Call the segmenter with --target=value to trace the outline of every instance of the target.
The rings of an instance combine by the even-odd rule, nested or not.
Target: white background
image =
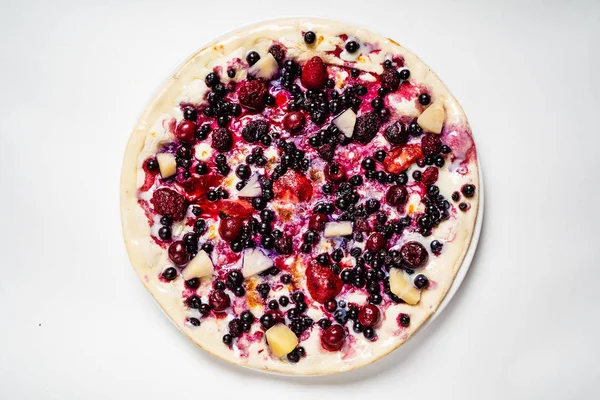
[[[340,398],[448,399],[599,399],[600,283],[598,180],[600,96],[600,3],[591,1],[503,2],[469,1],[432,2],[368,1],[359,2],[271,1],[196,1],[0,2],[0,316],[0,399],[152,399],[237,398],[252,399]],[[131,270],[122,240],[119,211],[119,181],[121,162],[128,135],[151,95],[179,61],[209,40],[239,25],[263,18],[307,13],[357,22],[398,40],[418,55],[438,73],[465,108],[474,131],[486,184],[486,214],[478,252],[461,289],[441,316],[404,349],[373,365],[344,375],[314,379],[295,379],[267,376],[228,365],[200,351],[168,322]]]

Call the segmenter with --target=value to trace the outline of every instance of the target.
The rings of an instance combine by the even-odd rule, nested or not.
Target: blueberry
[[[475,192],[475,186],[471,184],[466,184],[462,186],[461,191],[465,197],[470,198],[474,196]]]
[[[159,238],[163,240],[167,240],[171,238],[172,235],[171,228],[167,226],[163,226],[159,229],[158,234]]]
[[[399,71],[400,77],[402,80],[406,80],[410,78],[410,71],[407,69],[401,69],[403,70]]]
[[[419,289],[423,289],[427,287],[429,283],[429,281],[428,279],[425,275],[421,274],[420,274],[415,277],[414,282],[415,287]]]
[[[431,99],[430,95],[426,93],[422,93],[419,97],[418,99],[420,104],[424,106],[430,104],[431,100]]]
[[[345,47],[346,51],[350,53],[354,53],[359,49],[360,45],[355,41],[348,41],[345,45]]]
[[[304,40],[307,44],[311,44],[315,42],[316,38],[316,34],[312,31],[307,31],[304,35]]]
[[[408,327],[410,324],[410,316],[406,314],[401,314],[400,319],[400,324],[404,327]]]
[[[260,60],[260,56],[256,51],[252,51],[246,56],[246,60],[250,66],[254,65],[256,62]]]
[[[372,158],[368,157],[364,159],[361,164],[363,169],[366,170],[372,170],[375,168],[376,164],[374,160]]]
[[[166,280],[170,281],[174,280],[177,276],[177,270],[173,267],[169,267],[163,271],[163,276]]]
[[[225,334],[222,339],[223,343],[228,346],[232,344],[233,340],[233,339],[232,335],[228,334]]]
[[[217,74],[216,74],[212,72],[206,76],[205,81],[206,85],[210,87],[217,84],[220,80]]]

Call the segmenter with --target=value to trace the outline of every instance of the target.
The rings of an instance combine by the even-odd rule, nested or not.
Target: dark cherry
[[[230,297],[222,290],[213,290],[209,295],[209,303],[212,309],[218,312],[222,311],[226,309],[230,306]]]
[[[373,252],[377,252],[385,248],[387,243],[387,241],[385,237],[382,233],[378,232],[374,232],[368,238],[366,243],[366,247],[369,251]]]
[[[242,230],[243,224],[241,219],[234,217],[230,217],[228,218],[220,220],[219,229],[219,233],[222,239],[228,242],[232,242],[233,241],[240,236]]]
[[[179,265],[183,265],[187,263],[189,259],[189,255],[185,245],[182,241],[176,241],[169,246],[168,253],[169,258],[174,264]]]
[[[332,351],[336,351],[340,350],[343,345],[345,341],[346,334],[343,326],[339,325],[332,325],[327,328],[321,335],[321,342],[323,347],[327,350]]]
[[[340,182],[346,179],[346,171],[344,167],[339,164],[334,162],[326,165],[325,170],[325,178],[329,181],[335,183]]]
[[[400,251],[400,255],[403,262],[409,267],[413,269],[423,267],[426,263],[428,259],[428,253],[425,247],[420,243],[415,241],[411,241],[406,243],[401,247]]]
[[[183,120],[177,126],[175,130],[175,136],[181,141],[190,143],[194,141],[195,139],[196,127],[197,129],[196,123],[191,121]]]
[[[286,130],[293,133],[299,132],[304,127],[305,123],[305,118],[302,113],[298,111],[294,111],[287,114],[284,118],[283,123]]]
[[[358,320],[363,326],[368,327],[372,327],[376,325],[380,320],[381,314],[380,310],[376,306],[371,304],[367,304],[362,307],[358,315]]]
[[[388,188],[386,195],[386,203],[394,207],[399,207],[405,205],[408,199],[408,193],[406,187],[403,185],[393,185]]]
[[[337,308],[338,305],[336,300],[335,299],[331,299],[326,302],[325,305],[324,304],[326,310],[330,312],[334,312]]]
[[[319,232],[323,230],[325,225],[325,223],[327,223],[329,219],[328,219],[327,215],[326,215],[322,213],[316,213],[311,215],[309,219],[309,224],[308,226],[311,230]]]

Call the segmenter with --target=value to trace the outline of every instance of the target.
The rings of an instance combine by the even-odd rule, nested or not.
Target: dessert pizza
[[[294,374],[324,374],[344,371],[368,364],[399,347],[435,312],[456,276],[472,239],[478,207],[479,181],[475,147],[464,111],[436,75],[419,59],[396,42],[361,29],[329,21],[296,19],[271,22],[234,34],[197,52],[175,73],[145,111],[129,140],[123,164],[121,202],[124,236],[131,262],[139,277],[174,323],[201,348],[227,361],[252,368]]]

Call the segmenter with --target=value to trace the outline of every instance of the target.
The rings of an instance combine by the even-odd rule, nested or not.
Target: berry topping
[[[316,34],[312,31],[307,31],[304,35],[304,40],[307,44],[311,44],[315,42],[316,38]]]
[[[390,144],[400,146],[398,145],[403,145],[407,143],[408,137],[408,131],[405,124],[399,121],[397,121],[387,126],[383,134]]]
[[[397,174],[409,168],[412,163],[423,157],[422,149],[419,145],[413,144],[409,144],[393,150],[385,157],[383,164],[387,172]]]
[[[430,134],[426,134],[421,141],[421,146],[424,156],[428,156],[432,155],[433,156],[438,155],[441,151],[442,144],[440,139],[438,135]]]
[[[195,139],[196,127],[196,123],[192,121],[184,120],[177,125],[175,132],[175,135],[180,141],[192,143]]]
[[[327,350],[332,351],[336,351],[340,350],[344,343],[346,334],[344,328],[340,325],[332,325],[327,328],[321,335],[321,342],[323,347]]]
[[[395,69],[385,69],[383,73],[381,74],[381,78],[382,86],[387,89],[391,91],[397,90],[399,86],[401,81],[401,77],[399,72]]]
[[[176,241],[169,246],[168,253],[169,258],[174,264],[179,265],[183,265],[187,263],[189,259],[189,255],[185,245],[182,241]]]
[[[400,251],[400,255],[402,260],[408,267],[413,269],[423,267],[426,263],[428,259],[428,253],[425,247],[420,243],[415,241],[411,241],[406,243],[401,247]]]
[[[242,230],[243,224],[241,218],[232,217],[228,217],[228,218],[220,220],[219,228],[218,230],[220,235],[222,239],[228,242],[232,242],[240,236]]]
[[[221,153],[229,151],[232,147],[233,143],[233,139],[231,134],[228,129],[224,128],[219,128],[212,132],[212,147]]]
[[[471,184],[466,184],[461,187],[461,191],[465,197],[470,198],[474,196],[475,192],[475,186]]]
[[[369,251],[374,252],[378,252],[386,247],[387,241],[385,237],[382,233],[378,232],[375,232],[369,236],[366,243],[366,247]]]
[[[253,120],[246,125],[242,130],[241,134],[244,140],[250,143],[253,143],[260,139],[264,135],[268,134],[268,123],[263,120]]]
[[[381,315],[379,308],[371,304],[367,304],[362,307],[359,312],[358,317],[358,322],[365,327],[373,327],[379,322]]]
[[[293,250],[292,245],[292,238],[289,236],[285,235],[285,236],[276,237],[274,245],[275,249],[279,254],[283,255],[287,255],[291,254]]]
[[[244,81],[240,86],[238,93],[238,98],[241,105],[247,108],[259,111],[263,109],[265,105],[268,92],[266,85],[262,80],[258,79],[248,81]]]
[[[317,56],[315,56],[308,60],[302,69],[301,81],[304,86],[308,89],[322,89],[325,85],[327,78],[327,72],[326,67],[322,59]]]
[[[335,183],[340,182],[346,179],[346,171],[344,167],[337,163],[330,163],[325,167],[324,174],[326,179],[331,182]]]
[[[304,127],[305,123],[305,117],[301,112],[295,111],[287,114],[284,118],[283,123],[286,130],[293,133],[299,132]]]
[[[316,213],[312,215],[311,215],[308,226],[311,230],[319,232],[323,230],[325,226],[325,225],[328,221],[328,217],[325,214],[321,213]]]
[[[389,187],[387,191],[385,199],[388,204],[394,207],[399,207],[404,205],[407,201],[408,197],[408,193],[406,187],[402,185],[394,185]]]
[[[289,170],[273,184],[273,191],[276,198],[282,201],[287,201],[295,203],[307,201],[312,197],[313,191],[313,185],[307,177],[300,173],[294,170]]]
[[[429,281],[427,277],[425,275],[421,274],[420,274],[416,276],[414,280],[414,286],[419,289],[425,289],[429,285]]]
[[[253,212],[252,208],[248,202],[241,200],[232,200],[227,199],[223,200],[219,200],[217,204],[218,206],[219,212],[229,217],[235,217],[243,219],[248,218]]]
[[[356,122],[354,128],[353,139],[360,143],[364,145],[368,144],[376,135],[378,131],[379,127],[379,119],[376,113],[371,112],[360,115],[356,118]]]
[[[306,270],[306,285],[309,292],[313,299],[319,303],[324,304],[339,294],[343,286],[343,283],[338,275],[334,274],[332,270],[327,266],[311,263]]]
[[[421,182],[425,184],[426,185],[432,185],[437,181],[439,172],[438,173],[438,169],[435,167],[432,166],[428,167],[422,172],[421,177]]]
[[[223,311],[230,306],[230,297],[223,290],[217,289],[210,292],[209,297],[209,303],[212,309],[218,312]]]
[[[282,45],[278,43],[274,43],[269,49],[268,52],[272,54],[273,58],[276,60],[279,65],[282,65],[286,55],[286,48]]]
[[[168,217],[175,221],[179,221],[184,217],[187,206],[187,203],[184,197],[172,189],[166,188],[160,188],[154,191],[151,201],[157,214]]]

